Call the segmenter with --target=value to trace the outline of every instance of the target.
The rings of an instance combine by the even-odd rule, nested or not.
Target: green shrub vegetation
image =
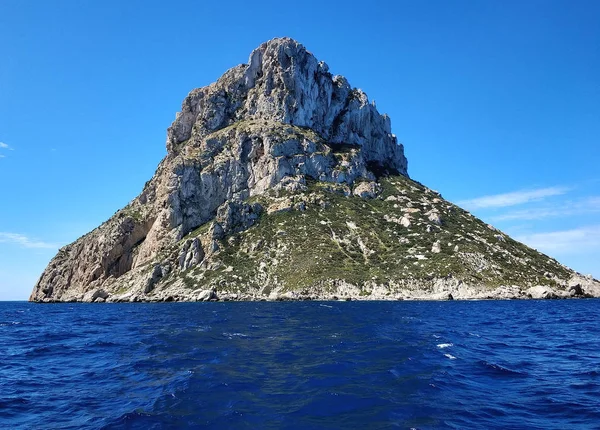
[[[230,290],[251,288],[265,292],[272,285],[283,285],[285,290],[298,291],[335,280],[342,280],[361,287],[372,280],[379,284],[404,280],[429,281],[434,279],[451,277],[468,283],[494,287],[501,285],[538,285],[540,273],[548,272],[568,276],[568,271],[556,261],[515,241],[418,183],[403,176],[393,176],[381,179],[382,193],[378,198],[369,200],[328,191],[332,184],[310,181],[306,192],[285,196],[295,202],[306,201],[306,211],[292,210],[262,215],[256,224],[247,230],[219,242],[220,250],[212,257],[223,263],[215,270],[196,269],[186,272],[186,277],[197,278],[202,285],[213,285]],[[252,198],[267,207],[276,197],[272,194]],[[432,210],[441,216],[441,226],[429,220],[427,215]],[[408,213],[411,226],[405,227],[396,221]],[[206,223],[187,237],[203,234],[208,228]],[[431,252],[434,242],[440,242],[441,253]],[[193,285],[193,281],[186,280],[186,284]]]

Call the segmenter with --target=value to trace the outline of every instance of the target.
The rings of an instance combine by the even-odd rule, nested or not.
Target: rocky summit
[[[252,52],[247,63],[230,69],[213,84],[189,92],[167,134],[167,154],[138,197],[93,231],[59,250],[36,284],[29,300],[38,302],[73,301],[89,302],[324,299],[408,299],[543,298],[600,296],[600,282],[576,273],[551,258],[525,246],[442,198],[440,194],[409,178],[404,150],[392,133],[390,118],[380,113],[362,90],[352,87],[344,77],[330,74],[328,66],[291,38],[277,38],[263,44]]]

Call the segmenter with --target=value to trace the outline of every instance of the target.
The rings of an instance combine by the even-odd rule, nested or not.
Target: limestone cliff
[[[307,297],[349,296],[378,298],[436,296],[477,297],[500,291],[513,296],[528,296],[527,289],[540,285],[550,295],[597,294],[598,282],[581,277],[555,261],[507,238],[409,178],[403,148],[392,133],[389,116],[380,114],[361,89],[352,88],[344,77],[330,74],[327,64],[320,62],[300,44],[286,37],[266,42],[251,53],[248,63],[232,68],[211,85],[191,91],[167,134],[167,154],[140,195],[101,226],[59,251],[42,274],[29,300],[37,301],[195,300],[216,298]],[[576,293],[566,293],[570,281]]]

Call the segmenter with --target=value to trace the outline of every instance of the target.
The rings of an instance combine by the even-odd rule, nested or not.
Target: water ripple
[[[593,428],[600,420],[600,321],[596,316],[599,300],[569,301],[452,302],[212,303],[122,304],[98,306],[82,304],[37,305],[26,303],[0,303],[0,428],[143,429],[184,428],[420,428]]]

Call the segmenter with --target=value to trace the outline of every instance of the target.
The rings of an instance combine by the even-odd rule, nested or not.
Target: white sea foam
[[[437,347],[442,349],[447,348],[453,346],[453,344],[451,343],[440,343],[442,344],[438,344]]]
[[[249,337],[245,334],[241,333],[223,333],[223,337],[224,336],[230,339],[231,339],[235,337],[239,337],[244,338]]]
[[[456,357],[450,354],[444,354],[444,356],[445,356],[451,360],[457,359],[456,358]]]
[[[320,307],[333,308],[333,306],[322,304],[319,305]]]

